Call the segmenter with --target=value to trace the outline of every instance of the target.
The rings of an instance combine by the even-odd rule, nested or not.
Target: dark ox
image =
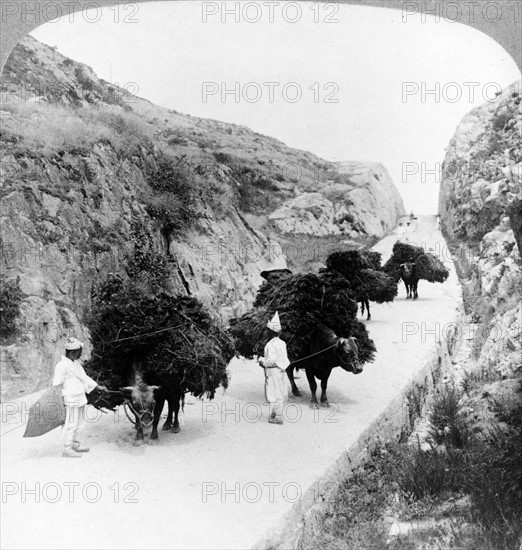
[[[417,288],[419,279],[416,273],[416,265],[410,262],[401,264],[399,268],[399,274],[405,285],[407,293],[406,299],[417,299],[418,297]]]
[[[358,348],[356,338],[352,337],[345,338],[339,337],[331,329],[317,329],[312,336],[309,353],[310,357],[292,364],[286,369],[292,388],[293,396],[301,395],[295,383],[293,372],[295,367],[305,369],[311,392],[311,407],[318,407],[316,393],[317,387],[316,378],[321,381],[321,406],[329,407],[326,392],[329,377],[333,368],[340,366],[343,370],[357,374],[363,370],[358,358]]]
[[[158,443],[158,424],[166,400],[168,404],[168,414],[162,429],[177,434],[180,430],[178,417],[180,405],[184,400],[184,394],[180,382],[159,378],[156,380],[160,385],[149,385],[138,379],[135,385],[121,388],[125,398],[125,406],[135,418],[136,436],[134,446],[144,445],[144,432],[152,426],[149,444],[153,445]]]

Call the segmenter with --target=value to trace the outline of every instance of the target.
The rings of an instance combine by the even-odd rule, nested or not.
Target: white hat
[[[279,317],[278,312],[276,312],[272,319],[267,323],[267,327],[271,330],[275,332],[281,332],[282,329]]]
[[[77,339],[73,337],[69,337],[71,338],[68,338],[65,344],[65,349],[68,350],[76,350],[82,348],[83,348],[83,343],[81,342]]]

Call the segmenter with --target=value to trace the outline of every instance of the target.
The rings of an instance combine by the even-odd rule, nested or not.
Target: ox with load
[[[363,324],[356,319],[357,308],[356,297],[347,280],[337,272],[312,273],[293,275],[287,270],[263,273],[265,280],[258,292],[253,308],[242,316],[231,321],[231,333],[235,340],[236,353],[247,358],[261,355],[267,340],[265,325],[275,312],[279,312],[282,328],[281,337],[286,343],[290,366],[286,370],[295,396],[301,395],[294,381],[294,370],[305,369],[311,392],[311,405],[317,407],[317,387],[316,378],[321,381],[321,402],[323,406],[329,406],[326,394],[328,379],[333,368],[339,367],[356,374],[361,372],[365,363],[374,360],[375,346]]]

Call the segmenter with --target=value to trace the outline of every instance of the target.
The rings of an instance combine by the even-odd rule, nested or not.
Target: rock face
[[[385,167],[378,163],[346,162],[340,164],[340,173],[348,177],[355,187],[348,194],[348,200],[352,202],[353,206],[350,210],[354,217],[354,224],[361,231],[371,236],[382,237],[395,228],[400,217],[406,214],[402,199],[389,174]]]
[[[441,218],[443,231],[450,240],[462,240],[477,242],[509,213],[511,205],[521,198],[522,164],[522,112],[520,96],[521,83],[519,81],[509,88],[493,103],[488,103],[471,111],[461,122],[449,146],[442,170],[443,175],[439,199],[439,211]]]
[[[338,165],[338,172],[335,179],[318,183],[317,191],[301,193],[285,202],[269,216],[278,232],[305,235],[328,236],[345,235],[352,238],[362,237],[381,238],[395,228],[400,217],[404,215],[405,211],[402,199],[386,169],[379,163],[345,162]]]
[[[486,371],[493,369],[502,377],[522,377],[521,346],[522,312],[521,307],[522,276],[520,252],[522,233],[521,221],[522,191],[522,145],[521,141],[522,117],[520,83],[516,83],[502,94],[495,103],[479,107],[467,115],[459,126],[449,147],[444,166],[444,175],[439,198],[439,210],[441,217],[441,226],[452,250],[463,286],[464,298],[471,321],[478,324],[473,338],[473,352],[480,365]]]

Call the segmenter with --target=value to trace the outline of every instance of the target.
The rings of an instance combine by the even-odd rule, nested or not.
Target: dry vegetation
[[[466,550],[518,550],[522,540],[522,409],[520,397],[522,384],[518,384],[518,396],[506,403],[490,401],[488,405],[495,420],[486,434],[477,435],[476,424],[465,416],[461,400],[462,390],[454,387],[443,389],[430,408],[428,434],[425,441],[415,439],[409,443],[377,444],[368,460],[358,467],[351,477],[342,482],[330,501],[319,528],[305,529],[299,545],[299,549],[326,548],[340,550],[407,550],[451,548]],[[392,524],[405,526],[402,534],[396,530],[395,536],[389,536]]]

